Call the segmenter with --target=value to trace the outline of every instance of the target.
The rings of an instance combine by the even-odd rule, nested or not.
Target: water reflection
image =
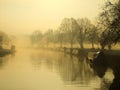
[[[119,67],[119,65],[117,65],[118,61],[114,67],[111,63],[113,63],[112,61],[108,63],[106,60],[107,67],[108,68],[104,70],[99,70],[101,69],[100,65],[95,66],[95,68],[91,68],[88,60],[86,60],[85,55],[82,55],[79,57],[70,56],[70,55],[60,52],[44,50],[37,50],[39,51],[33,50],[21,50],[16,53],[15,56],[9,56],[1,57],[0,60],[0,90],[14,90],[18,89],[27,90],[107,90],[111,85],[112,87],[112,81],[114,77],[112,76],[113,78],[111,78],[111,75],[116,75],[115,76],[116,78],[119,78],[119,74],[115,74],[120,70]],[[99,76],[97,72],[98,71],[100,73],[104,71],[104,74]],[[117,81],[115,80],[114,80],[113,83]],[[101,68],[103,69],[105,67]],[[118,70],[117,68],[118,66]],[[101,77],[102,75],[102,79]]]
[[[0,56],[0,69],[5,66],[9,58],[9,55],[4,55]]]
[[[31,57],[31,61],[34,67],[38,69],[42,68],[42,67],[46,68],[55,73],[56,73],[60,76],[62,81],[63,81],[65,85],[75,85],[84,87],[88,87],[92,86],[96,88],[100,87],[99,86],[99,83],[96,83],[95,79],[98,79],[94,74],[92,70],[89,65],[88,61],[85,58],[85,56],[77,57],[72,56],[71,58],[71,56],[64,53],[56,52],[53,53],[49,52],[45,53],[47,52],[41,52],[43,53],[35,54],[37,53],[32,53]],[[48,58],[45,58],[46,57]]]

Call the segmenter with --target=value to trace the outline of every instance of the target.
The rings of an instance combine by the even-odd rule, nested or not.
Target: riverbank
[[[88,48],[82,48],[84,49],[78,48],[72,48],[72,49],[67,47],[66,49],[66,47],[62,48],[58,47],[60,48],[55,48],[51,47],[53,48],[48,47],[44,47],[43,49],[43,47],[35,48],[30,47],[27,49],[33,49],[40,50],[38,49],[45,50],[49,50],[56,51],[63,52],[67,54],[69,54],[75,56],[84,56],[82,55],[87,56],[90,54],[91,57],[93,54],[94,54],[99,51],[101,50],[98,48],[99,49],[95,48],[96,49]],[[110,55],[115,55],[120,56],[120,49],[114,49],[110,50],[106,49],[105,48],[104,53]],[[92,55],[91,55],[91,54],[92,54]]]
[[[88,53],[95,53],[99,51],[100,51],[100,49],[96,49],[86,48],[83,49],[79,48],[71,48],[73,49],[69,48],[42,48],[45,50],[46,49],[47,50],[51,50],[63,52],[71,55],[78,56],[84,55],[85,56],[90,54]],[[109,50],[105,49],[104,52],[106,55],[112,55],[116,56],[114,55],[120,56],[120,50],[114,50],[116,49],[112,50]]]
[[[11,53],[11,50],[7,49],[3,49],[1,50],[0,51],[0,56],[3,56]]]
[[[100,50],[98,49],[94,49],[86,48],[82,49],[78,48],[71,48],[73,49],[69,48],[59,48],[58,51],[61,51],[66,53],[69,54],[77,56],[82,55],[87,55],[89,51],[90,52],[96,52]]]
[[[1,49],[0,52],[0,57],[10,54],[14,53],[16,51],[14,51],[10,49]]]
[[[73,55],[76,56],[83,55],[87,55],[89,51],[90,52],[95,52],[99,51],[99,49],[95,49],[87,48],[82,49],[80,48],[71,48],[73,49],[69,48],[64,48],[66,47],[62,48],[33,48],[39,50],[39,49],[46,50],[50,50],[63,52],[67,54]]]

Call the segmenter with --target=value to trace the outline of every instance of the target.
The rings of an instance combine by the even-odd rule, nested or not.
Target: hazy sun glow
[[[103,0],[0,0],[0,30],[2,30],[9,33],[30,33],[34,31],[35,30],[40,30],[44,31],[50,28],[56,29],[59,25],[62,19],[66,17],[72,17],[76,18],[87,17],[92,20],[94,20],[98,14],[99,12],[99,10],[103,2]]]

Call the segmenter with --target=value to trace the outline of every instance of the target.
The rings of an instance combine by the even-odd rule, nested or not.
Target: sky
[[[100,11],[101,7],[103,4],[104,0],[0,0],[0,30],[5,31],[5,32],[14,34],[18,33],[23,34],[27,33],[31,33],[36,30],[40,30],[44,32],[49,29],[57,29],[59,26],[63,18],[70,18],[72,17],[76,19],[78,18],[82,18],[86,17],[92,21],[94,21],[98,15]]]

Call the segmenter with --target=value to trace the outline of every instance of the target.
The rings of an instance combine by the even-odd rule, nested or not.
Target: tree
[[[73,46],[75,39],[77,35],[77,30],[79,27],[78,23],[77,22],[74,18],[64,18],[62,21],[61,26],[60,24],[60,29],[64,34],[65,32],[64,37],[66,40],[67,41],[70,43],[71,48],[73,48]]]
[[[46,42],[47,48],[50,42],[53,42],[53,37],[54,39],[53,34],[53,30],[51,29],[49,29],[45,32],[44,37]]]
[[[59,30],[55,30],[53,33],[53,40],[54,48],[55,48],[57,43],[59,43],[59,37],[58,39],[59,34]]]
[[[8,46],[10,44],[10,40],[9,36],[5,33],[1,31],[0,32],[0,49],[4,48],[2,47],[6,45]]]
[[[77,34],[79,29],[79,25],[75,19],[73,18],[69,19],[71,20],[71,26],[69,31],[70,35],[69,33],[70,37],[70,40],[71,48],[73,48],[73,45],[77,38]]]
[[[64,39],[65,41],[64,31],[60,29],[62,29],[63,28],[58,28],[58,30],[56,32],[57,39],[60,44],[61,49],[63,47]]]
[[[120,39],[120,0],[116,0],[113,2],[109,0],[105,3],[105,4],[103,8],[103,11],[100,13],[99,18],[99,23],[101,26],[102,28],[103,26],[102,30],[103,28],[103,33],[101,35],[101,42],[100,42],[102,47],[104,48],[107,44],[110,48],[111,44],[115,43],[116,44]]]
[[[30,37],[31,43],[34,45],[40,45],[40,41],[42,40],[43,36],[41,32],[42,31],[36,30],[38,31],[34,31]]]
[[[83,44],[85,40],[86,36],[89,31],[91,27],[91,23],[89,19],[85,18],[80,18],[82,19],[78,19],[77,21],[79,25],[78,36],[78,41],[79,43],[81,48],[84,48],[84,45]]]
[[[87,39],[90,43],[91,42],[92,47],[94,50],[94,43],[98,43],[99,41],[99,33],[97,27],[95,25],[91,25],[91,27],[89,31],[88,30]]]

